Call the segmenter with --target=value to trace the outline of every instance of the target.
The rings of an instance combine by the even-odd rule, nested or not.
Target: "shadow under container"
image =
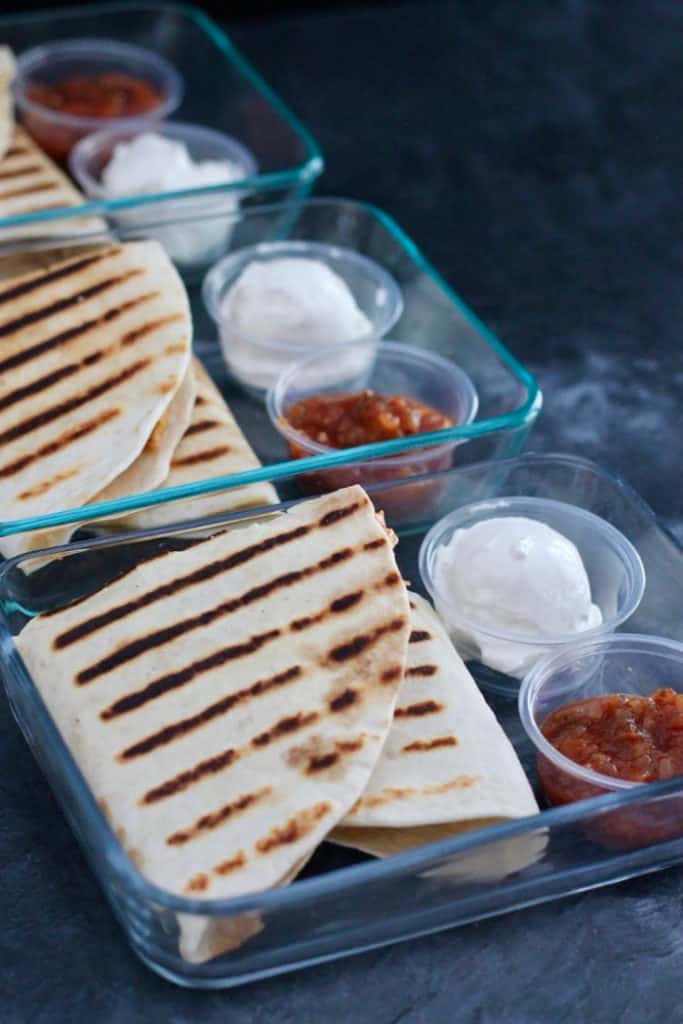
[[[519,694],[519,712],[524,729],[537,750],[537,767],[541,785],[549,804],[563,804],[607,794],[629,793],[652,784],[631,781],[598,772],[575,762],[560,752],[544,735],[543,725],[550,714],[577,702],[619,694],[647,697],[659,689],[670,689],[683,695],[683,644],[661,637],[623,633],[607,637],[587,639],[547,657],[537,664],[525,678]],[[683,836],[683,801],[654,801],[616,811],[586,826],[586,834],[593,840],[618,849],[629,849]]]

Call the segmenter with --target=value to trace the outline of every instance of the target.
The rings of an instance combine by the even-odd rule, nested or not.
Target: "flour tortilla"
[[[70,208],[82,205],[87,200],[67,177],[22,128],[15,126],[0,162],[0,221],[7,218],[62,208]],[[106,230],[106,224],[101,218],[93,216],[72,216],[65,218],[0,228],[0,242],[18,239],[51,237],[101,232]],[[0,108],[0,136],[2,132],[3,114]],[[0,89],[0,107],[2,94]]]
[[[409,628],[409,601],[391,550],[391,539],[361,487],[352,487],[299,505],[269,522],[223,533],[192,548],[146,562],[91,597],[57,613],[33,619],[18,637],[18,649],[94,794],[131,859],[148,879],[167,890],[201,899],[236,896],[275,886],[287,879],[361,795],[377,761],[390,726],[396,695],[404,670]],[[183,956],[200,956],[203,922],[181,917]]]
[[[115,500],[121,497],[139,493],[154,487],[162,482],[169,473],[172,458],[179,442],[190,424],[195,401],[196,385],[192,364],[186,371],[181,384],[173,398],[152,431],[143,450],[136,460],[103,491],[96,495],[92,502],[101,502]]]
[[[531,788],[516,753],[453,646],[433,609],[423,598],[410,593],[412,634],[408,649],[406,675],[400,689],[393,723],[383,752],[365,791],[330,838],[343,845],[352,846],[377,856],[385,856],[489,825],[539,812]]]
[[[192,365],[196,383],[195,403],[188,430],[175,451],[170,466],[170,471],[160,486],[167,488],[228,474],[234,474],[259,467],[260,463],[223,398],[198,358],[194,356]],[[174,502],[138,511],[106,524],[121,529],[137,529],[168,525],[183,519],[205,517],[273,504],[279,500],[275,489],[270,483],[260,483],[216,493],[182,502]]]
[[[0,45],[0,161],[9,147],[14,125],[13,105],[11,91],[11,83],[14,77],[16,68],[13,54],[9,47]]]
[[[99,493],[137,459],[182,382],[189,365],[191,349],[191,318],[186,292],[169,258],[155,241],[105,247],[83,257],[74,257],[45,270],[0,283],[0,519],[11,520],[84,505]],[[48,533],[33,533],[2,538],[0,550],[5,557],[49,543]]]

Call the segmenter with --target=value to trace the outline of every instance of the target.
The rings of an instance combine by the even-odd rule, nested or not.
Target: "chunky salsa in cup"
[[[683,695],[667,687],[649,695],[613,694],[591,698],[563,706],[551,713],[542,723],[541,730],[546,739],[564,756],[575,763],[602,775],[635,783],[655,782],[683,775]],[[665,800],[652,805],[643,804],[618,810],[597,819],[593,830],[600,840],[612,846],[634,847],[683,833],[683,807],[680,800]],[[609,791],[574,776],[540,754],[538,760],[539,775],[547,800],[553,804],[565,804]]]
[[[433,407],[409,396],[400,395],[382,396],[369,389],[345,394],[309,396],[293,404],[287,412],[287,420],[290,425],[316,443],[331,448],[342,449],[440,430],[453,425],[453,421]],[[290,445],[294,458],[306,454],[300,447],[293,443]]]

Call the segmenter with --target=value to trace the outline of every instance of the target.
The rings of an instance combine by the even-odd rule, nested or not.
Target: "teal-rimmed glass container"
[[[227,477],[219,477],[73,509],[56,509],[48,515],[12,521],[0,521],[0,536],[92,521],[157,504],[177,503],[177,520],[191,514],[182,509],[187,499],[220,491],[227,485],[273,480],[288,497],[293,473],[300,482],[307,470],[312,488],[320,471],[358,464],[439,444],[452,443],[455,465],[519,455],[542,405],[541,391],[532,375],[482,323],[424,257],[416,245],[387,213],[352,199],[318,198],[305,201],[246,207],[230,215],[229,250],[282,239],[299,239],[352,249],[379,264],[395,279],[403,297],[403,311],[392,329],[392,340],[420,347],[457,364],[473,382],[479,402],[476,420],[428,434],[356,447],[291,462],[285,438],[273,427],[264,404],[245,393],[230,377],[222,354],[216,326],[204,308],[199,280],[186,281],[194,320],[194,347],[225,398],[264,467]],[[394,510],[399,522],[412,518],[416,510],[428,512],[425,502],[434,498],[430,487],[410,491],[411,503]],[[44,263],[48,248],[0,258],[0,280],[20,259],[24,270],[33,257]],[[137,225],[118,231],[118,238],[141,238],[154,233],[155,224]],[[424,471],[424,459],[416,458],[415,467],[400,476],[417,480]],[[201,220],[189,218],[178,221],[196,229]],[[354,482],[367,483],[361,468]],[[89,240],[79,235],[78,245]],[[215,229],[217,215],[209,219]],[[344,483],[352,482],[344,472]]]
[[[84,215],[107,215],[115,211],[142,210],[144,218],[161,215],[171,200],[175,216],[180,201],[192,206],[201,198],[248,192],[252,201],[306,196],[323,167],[322,155],[313,137],[212,19],[193,5],[110,3],[40,11],[0,17],[0,39],[18,55],[34,46],[79,38],[111,40],[149,49],[169,62],[182,77],[184,88],[182,101],[173,118],[212,128],[239,140],[254,156],[259,173],[241,182],[159,194],[84,203],[78,206],[0,218],[0,244],[4,230],[16,237],[18,228],[30,226],[32,238],[43,225],[47,234],[69,233],[69,222]]]

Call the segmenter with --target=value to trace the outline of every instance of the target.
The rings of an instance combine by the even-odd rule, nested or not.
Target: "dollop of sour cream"
[[[359,340],[371,334],[372,325],[360,308],[344,279],[321,260],[305,257],[283,257],[265,260],[254,260],[246,266],[228,290],[221,304],[222,337],[226,359],[233,372],[253,388],[266,388],[275,382],[280,372],[294,362],[305,357],[307,348],[313,353],[320,347]]]
[[[537,647],[515,642],[514,637],[542,643],[543,639],[576,634],[601,625],[602,611],[592,600],[590,582],[579,551],[567,537],[544,523],[527,517],[503,517],[486,519],[471,527],[455,531],[448,544],[440,548],[435,558],[434,579],[439,610],[448,623],[459,646],[486,665],[510,675],[524,674],[545,651]]]
[[[245,179],[245,167],[230,160],[193,160],[185,144],[152,132],[145,132],[126,142],[120,142],[114,148],[111,158],[101,172],[100,180],[107,197],[112,199],[138,195],[149,195],[226,184]],[[176,263],[188,265],[210,261],[219,257],[229,241],[233,226],[229,215],[235,211],[239,203],[239,195],[233,192],[214,196],[206,196],[165,203],[161,215],[170,223],[145,230],[147,235],[160,241]],[[125,210],[116,216],[124,224],[149,219],[149,213]],[[174,224],[170,211],[181,213],[185,219]]]
[[[150,194],[229,183],[245,177],[244,169],[237,163],[227,160],[193,160],[185,144],[152,132],[145,132],[126,142],[116,144],[111,158],[101,173],[101,184],[111,197],[122,197],[141,194]]]

